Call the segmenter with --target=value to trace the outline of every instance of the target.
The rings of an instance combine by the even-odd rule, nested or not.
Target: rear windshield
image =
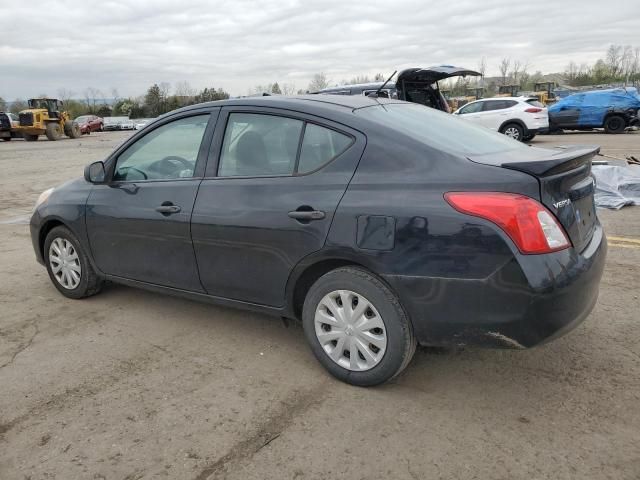
[[[542,108],[546,108],[546,106],[542,103],[535,99],[529,99],[525,102],[535,107]]]
[[[479,155],[516,150],[529,147],[504,135],[492,131],[484,127],[477,126],[462,118],[427,107],[409,103],[399,103],[367,107],[355,110],[356,114],[363,117],[403,133],[430,146],[449,153],[468,155],[472,154]]]

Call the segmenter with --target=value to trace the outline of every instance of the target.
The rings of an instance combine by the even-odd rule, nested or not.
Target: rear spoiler
[[[552,155],[551,158],[532,161],[518,162],[506,162],[501,164],[501,167],[520,171],[538,176],[548,176],[572,170],[585,164],[600,152],[600,146],[572,146],[570,147],[557,147],[560,151]]]

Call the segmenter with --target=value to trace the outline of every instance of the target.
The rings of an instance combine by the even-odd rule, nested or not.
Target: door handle
[[[325,212],[317,210],[297,210],[295,211],[290,211],[288,214],[289,217],[295,219],[299,221],[306,221],[306,222],[314,220],[320,220],[325,218]]]
[[[171,204],[170,203],[166,204],[163,203],[162,205],[155,208],[156,211],[163,214],[164,215],[168,215],[180,212],[181,211],[181,207]]]

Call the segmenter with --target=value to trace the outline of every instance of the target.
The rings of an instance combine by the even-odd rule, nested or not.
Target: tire
[[[38,140],[39,136],[37,135],[27,134],[23,134],[23,136],[24,140],[29,142],[36,141]]]
[[[363,269],[355,267],[343,267],[325,274],[312,285],[304,301],[302,318],[305,335],[312,351],[318,360],[333,376],[342,381],[357,386],[371,386],[378,385],[390,380],[402,372],[413,357],[416,347],[412,326],[398,299],[380,279]],[[347,311],[340,302],[341,297],[352,303],[351,308],[366,308],[365,312],[352,318],[352,322],[341,320],[343,313]],[[326,339],[322,344],[318,335],[329,334],[334,331],[341,338],[337,340]],[[332,316],[327,313],[316,322],[316,312],[328,312],[327,303],[336,311]],[[351,351],[357,351],[358,357],[352,362]],[[370,328],[354,327],[362,324],[364,319]],[[334,355],[335,361],[327,349],[333,349]],[[375,339],[378,346],[366,341]],[[322,321],[334,322],[334,327]],[[338,325],[348,325],[343,329]],[[337,353],[338,347],[343,350]],[[366,359],[363,353],[367,353]]]
[[[606,133],[611,134],[618,134],[623,133],[626,127],[626,123],[624,118],[618,115],[611,115],[605,120],[604,127]]]
[[[508,123],[501,128],[500,133],[506,135],[515,140],[522,141],[524,140],[524,131],[522,127],[518,124],[514,123]]]
[[[60,125],[55,122],[51,122],[46,125],[46,129],[45,133],[48,140],[52,141],[56,141],[60,139],[62,135],[62,131]]]
[[[8,142],[12,140],[12,137],[9,137],[1,139],[6,142]]]
[[[74,234],[67,227],[59,226],[52,229],[45,238],[43,256],[50,279],[59,292],[68,298],[77,299],[88,297],[97,294],[102,286],[102,280],[98,277],[80,243]],[[60,265],[60,260],[65,260],[70,267],[66,269],[69,276],[65,278],[63,269],[54,273],[54,265]],[[69,245],[73,248],[67,248],[67,254],[64,254],[64,249],[60,247]],[[77,271],[79,279],[72,277],[72,271]],[[56,254],[56,247],[61,254]],[[77,258],[72,258],[74,252]],[[57,261],[51,258],[58,257]]]
[[[104,128],[103,124],[100,124],[98,131],[101,132],[105,131],[104,130]]]
[[[72,139],[79,138],[83,135],[78,124],[74,122],[66,122],[64,126],[64,131],[65,135]]]

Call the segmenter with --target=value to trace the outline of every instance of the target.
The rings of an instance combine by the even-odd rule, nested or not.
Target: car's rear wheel
[[[612,134],[616,134],[623,133],[626,127],[626,123],[624,118],[618,115],[612,115],[607,118],[604,124],[604,128],[607,133]]]
[[[395,377],[407,366],[414,354],[416,345],[411,324],[398,299],[381,280],[364,269],[353,267],[344,267],[329,272],[315,282],[306,296],[303,309],[303,323],[305,334],[315,356],[332,375],[347,383],[360,386],[371,386],[383,383]]]
[[[509,137],[510,137],[521,142],[524,138],[524,132],[523,128],[519,125],[515,123],[511,123],[502,127],[500,131],[502,133]]]
[[[77,299],[87,297],[98,293],[102,285],[102,281],[97,275],[75,235],[67,227],[59,226],[52,229],[45,239],[43,255],[49,276],[55,287],[66,297]]]
[[[11,141],[12,138],[11,137],[8,137],[1,139],[6,142]]]

